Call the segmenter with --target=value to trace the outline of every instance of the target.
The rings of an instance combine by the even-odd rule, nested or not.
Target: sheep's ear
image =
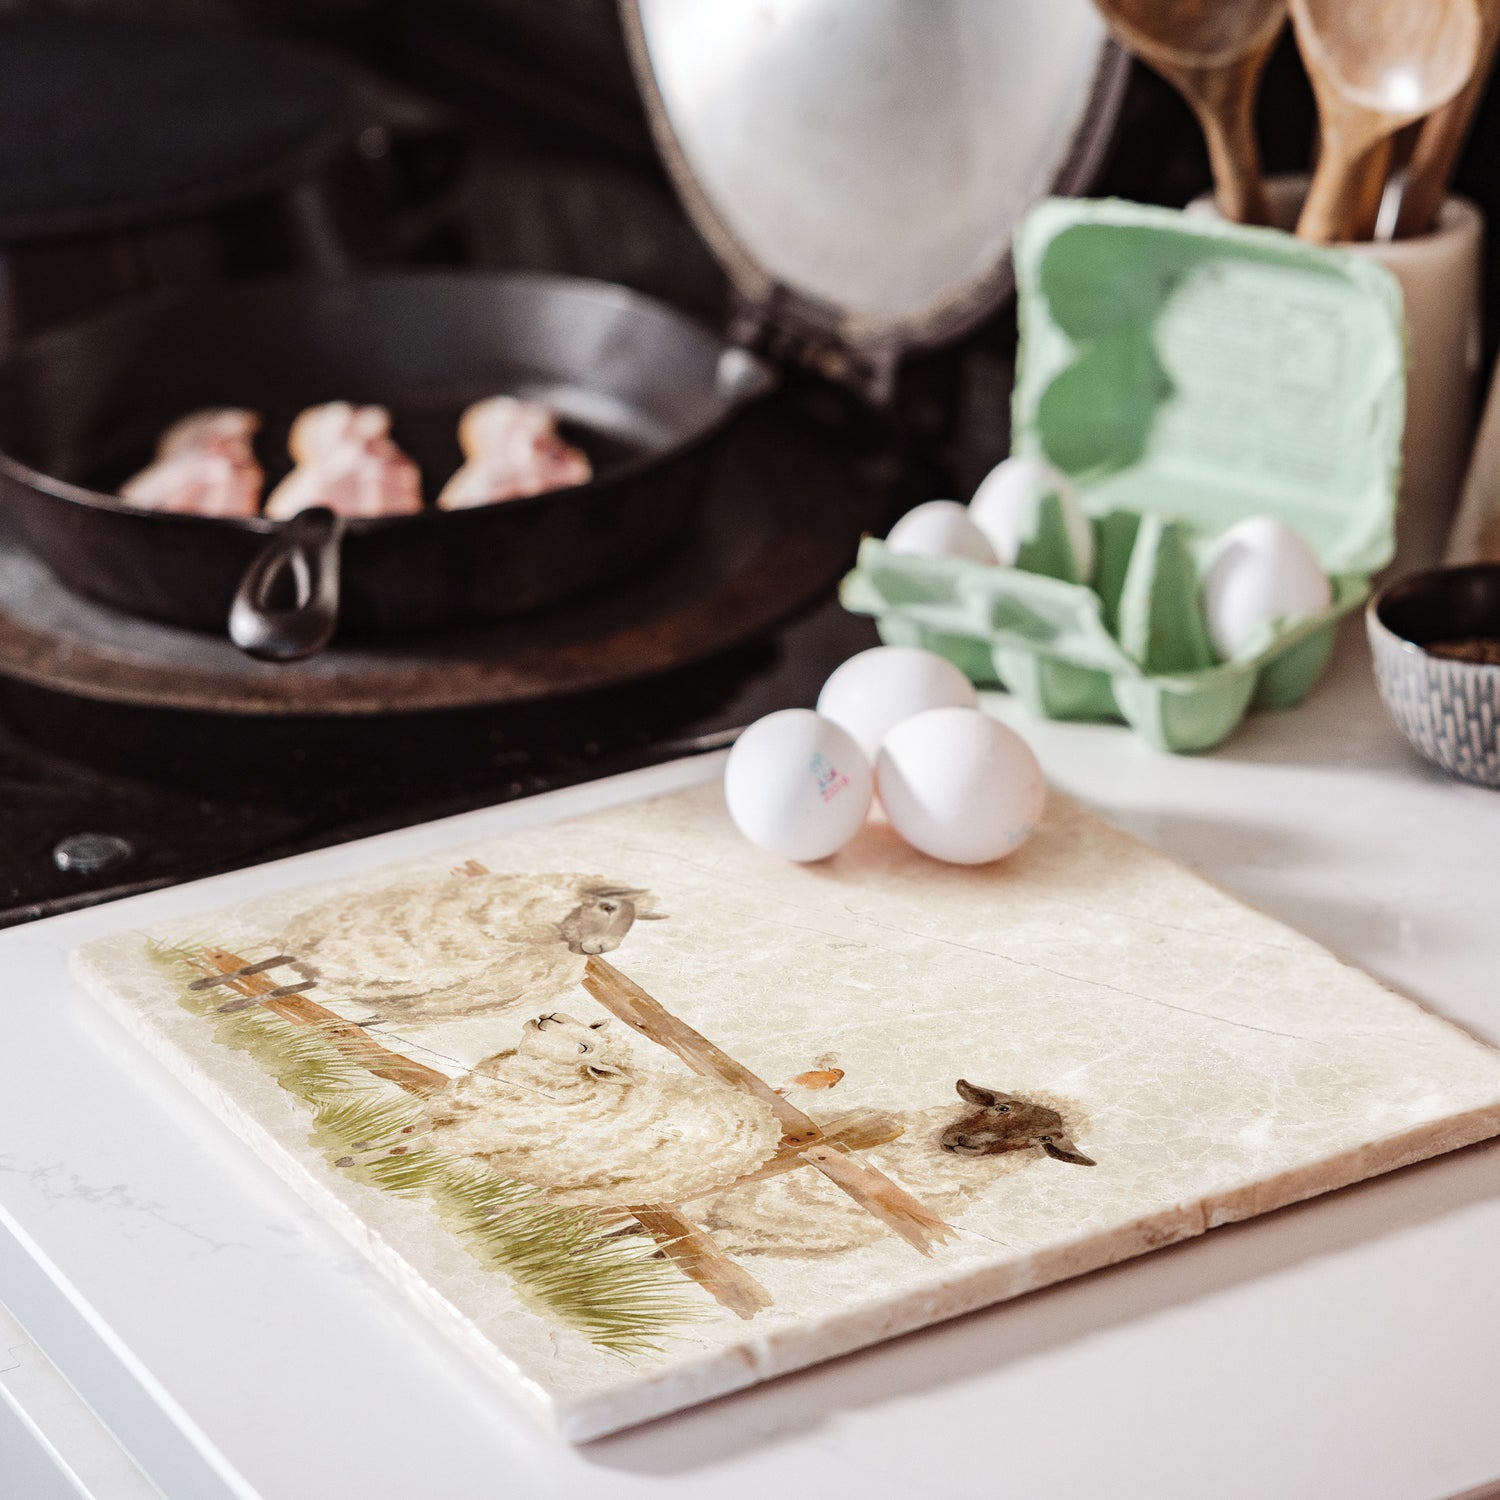
[[[601,1031],[609,1027],[611,1023],[611,1018],[607,1018],[591,1023],[589,1029],[596,1031]]]
[[[625,1068],[614,1064],[604,1063],[590,1063],[585,1065],[586,1071],[593,1077],[597,1079],[610,1079],[622,1083],[631,1083],[635,1081],[632,1073]]]
[[[981,1107],[992,1107],[999,1102],[998,1096],[992,1091],[976,1086],[961,1078],[956,1083],[956,1090],[959,1096],[969,1102]]]
[[[663,912],[653,911],[642,911],[637,909],[635,916],[637,920],[642,920],[651,921],[668,919],[669,914]]]
[[[1069,1137],[1055,1134],[1050,1141],[1043,1143],[1043,1148],[1047,1154],[1058,1160],[1084,1166],[1092,1166],[1097,1164],[1094,1159],[1090,1158],[1079,1151]]]

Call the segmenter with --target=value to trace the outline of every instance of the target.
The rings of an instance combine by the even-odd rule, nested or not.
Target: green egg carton
[[[1362,604],[1372,575],[1392,557],[1404,396],[1403,306],[1395,278],[1370,262],[1267,231],[1119,201],[1049,200],[1028,215],[1014,246],[1021,336],[1012,424],[1015,452],[1043,458],[1068,475],[1093,526],[1096,556],[1092,585],[1081,584],[1056,499],[1044,500],[1016,567],[896,554],[868,538],[840,591],[845,608],[875,617],[885,642],[923,646],[946,656],[978,683],[1004,686],[1035,712],[1057,719],[1123,719],[1154,745],[1172,751],[1204,750],[1229,736],[1249,709],[1291,707],[1311,688],[1330,658],[1338,619]],[[1222,530],[1256,514],[1279,517],[1303,534],[1331,579],[1333,602],[1324,615],[1268,628],[1231,661],[1216,661],[1202,613],[1199,582],[1204,558]]]

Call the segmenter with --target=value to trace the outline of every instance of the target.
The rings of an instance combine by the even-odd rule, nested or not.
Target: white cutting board
[[[88,944],[76,963],[89,988],[501,1384],[572,1439],[593,1436],[1499,1132],[1500,1055],[1058,796],[1035,840],[1011,860],[979,872],[936,866],[875,825],[832,862],[793,868],[746,847],[725,819],[715,785],[450,848],[318,887],[287,890],[150,929],[156,941],[262,959],[301,944],[322,967],[318,1003],[370,1028],[381,1046],[457,1075],[515,1044],[529,1018],[559,1010],[587,1025],[606,1016],[568,968],[543,965],[507,1006],[475,1005],[486,983],[465,967],[468,936],[514,978],[516,922],[473,922],[473,881],[494,882],[497,901],[514,899],[519,882],[578,876],[645,893],[667,920],[635,923],[608,959],[676,1015],[819,1123],[865,1109],[901,1120],[903,1135],[862,1155],[954,1231],[925,1255],[805,1165],[761,1186],[694,1199],[689,1215],[763,1294],[763,1306],[744,1317],[681,1275],[671,1258],[653,1262],[682,1317],[656,1320],[627,1357],[604,1348],[481,1260],[423,1196],[401,1196],[334,1162],[344,1147],[314,1135],[309,1104],[273,1080],[276,1057],[227,1044],[211,991],[189,991],[196,972],[161,963],[134,930]],[[1055,1107],[1093,1167],[1055,1160],[1036,1147],[970,1161],[941,1152],[935,1137],[969,1110],[954,1092],[957,1078]],[[434,983],[452,1014],[402,1014],[389,976],[411,962],[411,945],[432,947]],[[689,1102],[665,1125],[652,1168],[692,1137],[691,1156],[719,1150],[725,1121]],[[627,1038],[631,1069],[666,1098],[691,1069],[646,1038]],[[412,941],[377,941],[380,963],[359,974],[360,941],[406,921]],[[606,1131],[594,1149],[618,1155],[627,1202],[640,1156]],[[798,1080],[839,1072],[831,1089]],[[365,1088],[411,1097],[373,1077]]]

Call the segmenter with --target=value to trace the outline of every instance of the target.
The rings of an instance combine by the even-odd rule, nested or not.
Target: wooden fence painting
[[[761,1168],[713,1191],[726,1191],[796,1170],[816,1170],[856,1204],[925,1256],[954,1236],[952,1228],[887,1175],[860,1159],[857,1152],[895,1140],[904,1128],[895,1118],[877,1111],[858,1111],[820,1125],[752,1072],[675,1015],[608,961],[592,955],[585,966],[584,988],[603,1007],[638,1034],[667,1050],[698,1074],[718,1078],[770,1107],[782,1128],[781,1141],[774,1155]],[[319,981],[289,953],[254,962],[220,947],[204,946],[187,961],[205,976],[191,987],[199,992],[218,986],[241,998],[220,1008],[229,1013],[256,1004],[286,1020],[317,1029],[338,1043],[341,1053],[374,1075],[422,1099],[446,1087],[452,1077],[374,1040],[367,1028],[306,997]],[[674,1203],[621,1205],[687,1278],[736,1316],[747,1320],[774,1304],[770,1293]],[[273,974],[284,966],[300,970],[300,983],[281,983]],[[474,861],[454,873],[483,873]]]

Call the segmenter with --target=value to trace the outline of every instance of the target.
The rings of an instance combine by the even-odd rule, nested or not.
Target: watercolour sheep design
[[[688,1213],[731,1253],[794,1258],[840,1254],[877,1243],[887,1236],[882,1225],[816,1172],[798,1171],[747,1184],[690,1205]],[[939,1148],[940,1134],[953,1113],[947,1106],[893,1113],[904,1129],[897,1139],[861,1152],[862,1159],[899,1183],[944,1220],[953,1221],[999,1177],[1021,1166],[1019,1158],[960,1163]]]
[[[497,1013],[515,1007],[548,1003],[578,983],[586,956],[616,950],[636,920],[661,920],[648,892],[597,876],[574,874],[515,875],[485,872],[399,884],[319,903],[293,918],[279,939],[287,951],[314,966],[328,994],[369,1007],[382,1023],[417,1023]]]
[[[1057,1160],[1085,1166],[1097,1164],[1077,1148],[1059,1111],[1033,1101],[1018,1098],[1005,1092],[979,1087],[961,1078],[955,1083],[958,1095],[976,1108],[945,1130],[940,1143],[943,1150],[965,1157],[992,1156],[1036,1149]]]
[[[897,1139],[862,1153],[868,1163],[890,1176],[945,1219],[954,1219],[1001,1178],[1045,1160],[1044,1151],[1064,1161],[1093,1164],[1072,1143],[1056,1105],[1063,1105],[1078,1130],[1087,1122],[1077,1105],[1035,1094],[1026,1101],[958,1081],[959,1096],[977,1107],[955,1122],[951,1105],[894,1113],[905,1129]],[[736,1253],[797,1257],[841,1254],[878,1242],[882,1228],[817,1174],[799,1172],[741,1186],[694,1207],[696,1220]],[[976,1121],[976,1115],[1004,1103],[1011,1105],[998,1120]],[[1057,1149],[1036,1137],[1052,1135]]]
[[[490,1056],[428,1098],[421,1117],[398,1142],[362,1148],[362,1159],[429,1146],[481,1162],[503,1177],[543,1189],[549,1201],[566,1206],[619,1209],[648,1204],[692,1203],[691,1217],[724,1240],[734,1252],[798,1257],[842,1253],[874,1243],[887,1233],[882,1224],[811,1169],[744,1183],[776,1154],[782,1129],[767,1103],[714,1077],[644,1068],[607,1019],[586,1023],[553,1011],[525,1022],[517,1047]],[[1008,1128],[1010,1144],[981,1151],[952,1149],[951,1139],[972,1122],[952,1120],[951,1105],[896,1115],[904,1127],[899,1137],[862,1155],[944,1217],[957,1215],[999,1178],[1041,1157],[1048,1143],[1019,1138],[1028,1131]],[[990,1109],[1007,1100],[1041,1131],[1057,1135],[1069,1160],[1087,1162],[1061,1129],[1062,1115],[1048,1104],[981,1091],[961,1080],[958,1091],[967,1102]]]
[[[426,1144],[480,1161],[502,1176],[545,1189],[550,1202],[572,1206],[609,1208],[682,1201],[727,1185],[764,1165],[777,1151],[782,1129],[768,1105],[719,1079],[642,1067],[625,1041],[611,1034],[608,1019],[586,1024],[555,1011],[525,1022],[517,1048],[494,1054],[429,1098],[416,1132]]]

